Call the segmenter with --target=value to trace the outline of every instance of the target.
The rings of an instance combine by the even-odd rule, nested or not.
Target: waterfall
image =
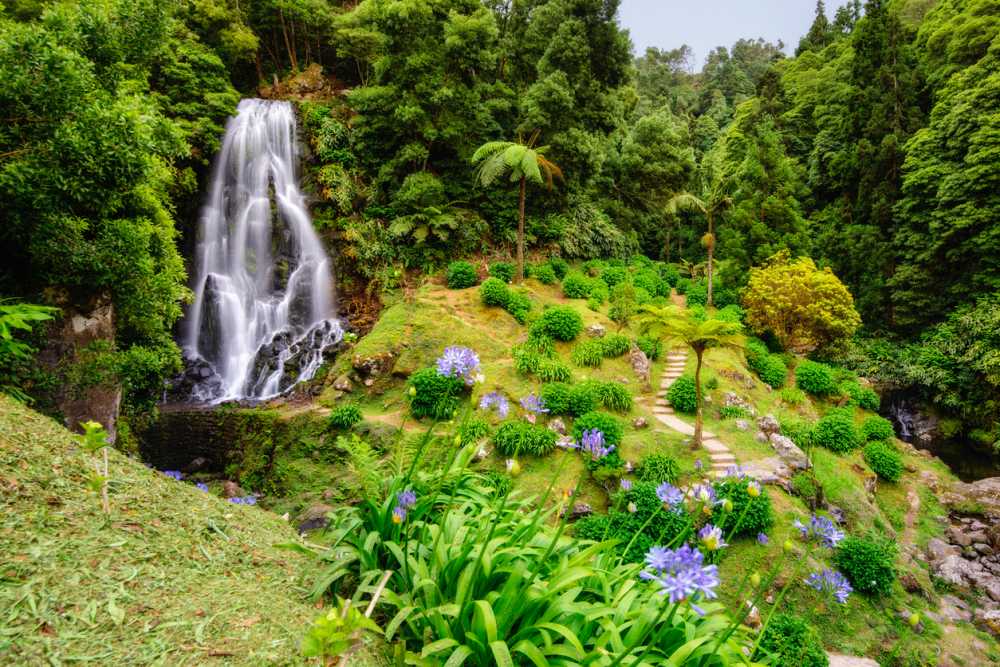
[[[312,224],[296,174],[299,156],[294,113],[289,103],[246,98],[239,103],[237,114],[228,121],[221,150],[214,164],[206,202],[200,216],[194,271],[194,301],[183,324],[181,343],[189,368],[196,368],[189,395],[194,400],[216,402],[233,399],[266,399],[280,394],[298,381],[310,379],[323,361],[323,350],[341,341],[343,331],[335,316],[335,297],[330,262]]]

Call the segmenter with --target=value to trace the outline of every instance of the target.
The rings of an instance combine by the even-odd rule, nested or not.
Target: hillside
[[[115,452],[111,452],[110,517],[102,516],[100,498],[88,486],[93,456],[79,450],[72,435],[49,419],[0,394],[0,483],[2,575],[0,588],[0,664],[117,664],[225,665],[298,664],[298,643],[315,613],[299,584],[304,564],[303,558],[276,545],[299,539],[283,519],[261,509],[227,503],[184,482],[179,482]]]

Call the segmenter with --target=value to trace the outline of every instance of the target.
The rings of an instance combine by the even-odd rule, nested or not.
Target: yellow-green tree
[[[820,270],[810,258],[802,257],[791,260],[788,252],[784,251],[771,257],[765,265],[751,269],[749,281],[742,298],[746,322],[758,335],[770,331],[786,350],[802,353],[836,346],[850,338],[861,324],[861,319],[855,308],[852,295],[828,266]]]
[[[664,341],[669,344],[688,346],[696,355],[695,383],[696,395],[695,429],[691,448],[699,448],[702,442],[703,420],[701,374],[705,352],[713,348],[743,349],[746,339],[741,333],[741,326],[736,323],[713,319],[701,321],[693,319],[683,310],[675,306],[659,307],[646,305],[642,307],[637,320],[640,330],[644,334]]]

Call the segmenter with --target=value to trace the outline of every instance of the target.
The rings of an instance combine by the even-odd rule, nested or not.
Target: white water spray
[[[335,294],[329,259],[312,225],[297,178],[298,150],[293,112],[290,103],[248,99],[240,101],[237,115],[229,120],[220,153],[216,158],[206,203],[201,214],[195,264],[194,300],[181,337],[186,358],[208,362],[213,372],[204,370],[190,398],[215,402],[234,399],[263,399],[278,395],[297,382],[310,379],[323,361],[323,349],[341,340],[343,332],[334,316]]]

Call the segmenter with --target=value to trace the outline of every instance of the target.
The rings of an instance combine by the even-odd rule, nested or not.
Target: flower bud
[[[729,513],[733,511],[733,504],[731,500],[727,498],[723,502],[723,508],[725,512]]]
[[[509,474],[513,476],[517,476],[519,474],[521,469],[519,464],[516,459],[506,459],[506,468]]]
[[[462,441],[462,438],[460,434],[457,434],[454,439],[454,444],[456,447],[461,445]]]
[[[783,549],[786,553],[792,551],[794,545],[793,544],[791,540],[786,540],[783,544]]]
[[[761,577],[759,573],[755,572],[750,576],[750,581],[753,587],[759,586],[761,582]]]
[[[920,616],[916,613],[912,613],[909,617],[908,621],[910,626],[915,628],[920,622]]]
[[[408,393],[411,398],[416,396],[417,392],[415,387],[411,386]]]

